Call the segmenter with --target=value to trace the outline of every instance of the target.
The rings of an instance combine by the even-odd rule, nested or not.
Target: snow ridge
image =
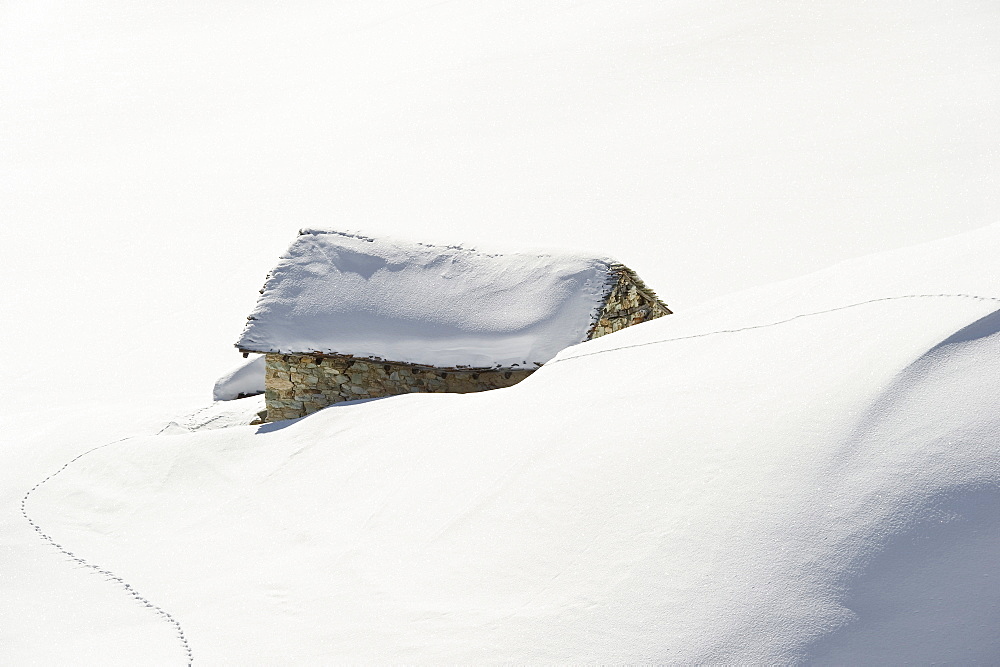
[[[724,329],[677,337],[631,344],[605,349],[559,357],[550,361],[549,365],[611,352],[683,340],[699,338],[721,334],[732,333],[767,328],[791,322],[800,319],[854,308],[875,303],[906,299],[939,298],[964,298],[983,301],[992,301],[1000,303],[1000,298],[966,294],[913,294],[877,298],[819,311],[799,314],[789,318],[769,323],[729,329]]]
[[[171,624],[176,630],[177,637],[185,653],[187,665],[193,664],[193,654],[189,643],[180,622],[168,612],[142,595],[130,584],[113,572],[76,555],[57,542],[40,527],[31,517],[28,513],[26,507],[27,502],[33,492],[82,458],[98,450],[131,439],[135,436],[131,436],[113,441],[93,448],[82,453],[70,460],[57,470],[36,484],[23,495],[20,504],[20,510],[23,517],[34,530],[40,538],[77,563],[96,572],[105,576],[107,580],[115,582],[119,585],[137,602],[150,609],[165,621]]]

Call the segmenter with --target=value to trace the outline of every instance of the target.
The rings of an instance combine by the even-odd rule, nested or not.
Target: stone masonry
[[[421,392],[444,393],[467,393],[512,386],[527,377],[535,369],[445,369],[393,362],[386,362],[342,356],[299,355],[268,353],[266,357],[265,394],[267,410],[265,419],[269,422],[301,417],[333,404],[345,401]]]
[[[513,386],[537,369],[497,368],[442,368],[337,355],[267,353],[266,358],[265,393],[267,422],[303,417],[330,405],[345,401],[421,392],[444,393],[468,393]],[[632,325],[672,313],[631,270],[621,265],[612,265],[610,278],[614,284],[605,303],[586,336],[588,340],[612,333]]]
[[[589,340],[618,331],[626,327],[670,314],[672,313],[643,282],[635,273],[622,265],[612,266],[612,271],[617,274],[617,280],[609,295],[605,305],[591,329],[587,339]]]

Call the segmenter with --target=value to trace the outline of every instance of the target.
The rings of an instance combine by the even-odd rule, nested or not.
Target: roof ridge
[[[462,243],[454,244],[417,241],[391,235],[373,236],[356,231],[342,231],[328,228],[306,227],[298,229],[298,236],[313,235],[331,235],[373,243],[378,242],[394,244],[403,244],[433,249],[455,250],[487,257],[500,257],[512,255],[525,256],[550,257],[554,258],[565,257],[573,257],[584,258],[603,263],[609,267],[620,263],[609,255],[598,254],[583,250],[568,250],[543,247],[519,249],[515,248],[509,248],[483,249]]]

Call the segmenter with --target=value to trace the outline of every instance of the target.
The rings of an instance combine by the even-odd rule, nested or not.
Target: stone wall
[[[333,404],[345,401],[421,392],[446,393],[469,393],[511,386],[526,378],[534,369],[517,370],[497,369],[443,369],[389,362],[364,360],[343,356],[291,355],[268,353],[266,357],[265,396],[267,410],[265,420],[270,422],[301,417]]]
[[[620,265],[612,268],[619,275],[605,305],[592,328],[587,338],[589,340],[618,331],[626,327],[670,314],[672,313],[663,302],[658,299],[653,291],[648,288],[636,274],[626,267]]]
[[[512,386],[523,380],[535,370],[451,368],[447,369],[342,356],[333,356],[267,353],[265,379],[266,421],[270,422],[301,417],[333,404],[346,401],[411,393],[469,393]],[[629,326],[670,314],[670,310],[629,268],[614,264],[611,268],[613,285],[607,301],[586,336],[587,340],[609,334]]]

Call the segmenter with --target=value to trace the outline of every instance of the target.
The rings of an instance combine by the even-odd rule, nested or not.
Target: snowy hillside
[[[973,0],[792,1],[580,0],[304,2],[0,2],[0,307],[4,353],[0,382],[0,664],[182,665],[189,649],[197,664],[646,661],[650,662],[997,663],[998,581],[991,566],[1000,547],[997,457],[997,270],[1000,175],[1000,4]],[[552,248],[627,261],[677,314],[567,350],[520,386],[484,394],[398,397],[332,408],[291,423],[250,428],[261,398],[209,402],[257,390],[261,368],[241,368],[233,346],[266,273],[297,228],[334,227],[471,247]]]
[[[115,573],[112,588],[133,587],[180,622],[196,660],[208,663],[467,662],[756,662],[873,663],[989,662],[999,656],[1000,594],[993,559],[1000,545],[1000,424],[996,378],[1000,368],[1000,281],[991,266],[1000,248],[1000,225],[961,237],[843,264],[822,273],[729,298],[569,349],[516,388],[469,395],[411,395],[331,408],[294,422],[132,438],[88,454],[33,491],[26,508],[32,519],[78,555]],[[165,619],[159,629],[164,661],[183,654]]]

